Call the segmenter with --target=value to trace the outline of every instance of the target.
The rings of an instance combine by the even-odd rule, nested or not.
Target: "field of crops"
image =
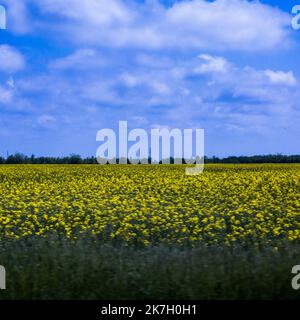
[[[185,176],[185,166],[173,165],[110,165],[104,166],[86,165],[8,165],[0,166],[0,263],[8,269],[8,289],[0,294],[6,298],[215,298],[295,298],[296,292],[290,288],[290,268],[300,262],[300,164],[290,165],[207,165],[203,174],[198,176]]]
[[[71,238],[75,238],[82,234],[90,233],[107,241],[117,241],[145,245],[161,243],[176,244],[202,242],[210,244],[257,243],[261,242],[274,243],[282,239],[293,241],[300,239],[300,165],[207,165],[204,174],[197,176],[185,176],[183,166],[122,166],[0,166],[0,230],[2,239],[21,238],[35,235],[45,237],[51,232]]]

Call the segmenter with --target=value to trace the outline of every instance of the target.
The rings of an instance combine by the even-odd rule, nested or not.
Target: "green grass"
[[[0,299],[272,299],[296,299],[300,297],[300,292],[291,289],[292,266],[300,263],[300,246],[296,244],[281,244],[277,250],[268,246],[259,248],[223,247],[208,247],[200,245],[193,248],[187,247],[171,247],[161,246],[145,248],[127,247],[120,245],[107,244],[88,238],[72,242],[62,239],[46,239],[35,238],[31,239],[0,242],[0,263],[6,267],[7,277],[7,290],[0,291]]]

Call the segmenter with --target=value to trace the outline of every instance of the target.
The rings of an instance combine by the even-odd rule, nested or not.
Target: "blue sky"
[[[116,128],[119,120],[128,120],[129,127],[150,129],[155,127],[182,128],[205,128],[206,155],[245,155],[275,153],[299,154],[300,121],[300,61],[299,56],[300,32],[291,28],[291,9],[298,1],[194,0],[186,1],[78,0],[0,0],[7,7],[7,30],[0,30],[0,155],[17,152],[28,154],[60,156],[76,152],[84,156],[95,155],[98,146],[95,139],[97,131],[103,128]]]

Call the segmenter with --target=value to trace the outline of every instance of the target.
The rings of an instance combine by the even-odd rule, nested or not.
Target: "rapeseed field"
[[[0,227],[1,241],[8,239],[19,239],[55,235],[75,240],[83,235],[89,235],[106,242],[121,242],[127,245],[131,244],[145,246],[160,244],[192,245],[202,243],[209,245],[258,245],[262,243],[277,246],[278,242],[284,240],[296,243],[300,238],[300,165],[207,165],[203,174],[198,176],[185,176],[185,166],[175,165],[106,165],[102,166],[84,165],[75,166],[51,165],[0,166]]]

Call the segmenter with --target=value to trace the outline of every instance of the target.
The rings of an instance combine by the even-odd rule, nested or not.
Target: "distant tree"
[[[81,157],[80,155],[72,154],[67,158],[66,162],[69,164],[82,164],[82,162],[83,162]]]
[[[6,163],[9,164],[24,164],[25,162],[25,157],[24,155],[20,153],[16,153],[15,155],[11,155],[6,159]]]
[[[17,153],[13,155],[9,155],[6,159],[0,156],[0,164],[98,164],[96,157],[93,156],[82,159],[80,155],[75,154],[65,157],[37,157],[33,155],[29,157],[20,153]],[[274,155],[266,155],[244,156],[231,156],[224,158],[219,158],[214,156],[210,158],[206,156],[204,160],[206,164],[213,163],[230,163],[234,164],[269,163],[300,163],[300,155],[290,155],[290,156],[279,154]],[[171,164],[175,163],[174,157],[170,157],[170,162]],[[148,163],[152,163],[152,160],[150,156],[148,159]],[[111,159],[116,161],[116,163],[119,163],[119,159]],[[186,164],[186,162],[183,158],[181,163]],[[155,163],[163,164],[161,160]],[[127,159],[127,163],[130,163],[129,159]]]

